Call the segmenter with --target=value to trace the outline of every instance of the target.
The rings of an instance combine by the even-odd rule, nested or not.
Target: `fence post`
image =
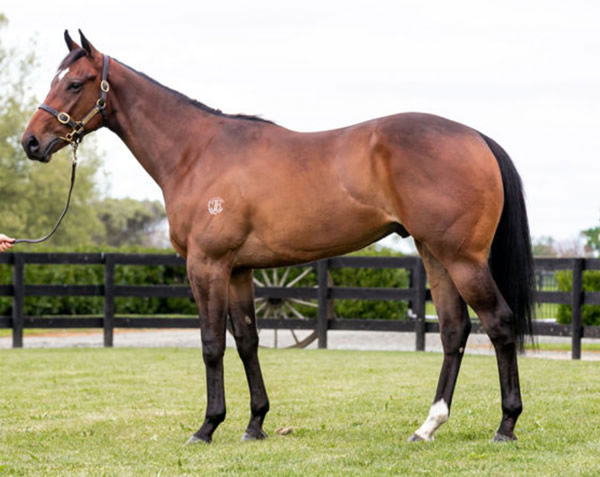
[[[318,348],[323,349],[327,348],[328,311],[328,266],[329,260],[324,259],[317,262],[318,289],[318,307],[317,324],[318,344]]]
[[[415,291],[415,297],[413,303],[413,311],[416,316],[415,328],[416,340],[416,351],[425,351],[426,339],[425,305],[426,297],[426,276],[422,260],[417,257],[417,262],[413,270],[412,285]]]
[[[12,348],[23,348],[24,311],[24,297],[25,293],[24,288],[24,258],[21,253],[14,254],[13,279],[13,288],[12,327]]]
[[[581,359],[581,341],[583,333],[582,322],[582,313],[583,291],[582,281],[583,269],[583,259],[574,259],[572,282],[571,308],[572,344],[572,359],[577,360]]]
[[[105,347],[113,347],[114,317],[114,269],[115,267],[114,258],[109,254],[105,255],[104,266],[104,305],[103,328],[103,342]]]

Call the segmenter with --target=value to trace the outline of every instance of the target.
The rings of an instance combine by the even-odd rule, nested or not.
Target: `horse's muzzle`
[[[22,139],[22,146],[28,158],[32,160],[36,160],[42,162],[49,162],[54,149],[56,145],[61,139],[57,139],[50,142],[47,147],[44,148],[35,135],[31,134],[32,135],[27,136]]]

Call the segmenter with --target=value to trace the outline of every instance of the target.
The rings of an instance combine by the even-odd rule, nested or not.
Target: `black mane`
[[[138,71],[131,67],[117,60],[116,61],[121,65],[145,79],[167,91],[182,101],[206,112],[214,115],[233,119],[246,120],[266,123],[271,124],[275,124],[274,122],[254,115],[238,114],[227,114],[218,109],[213,108],[204,104],[162,84],[142,72]]]

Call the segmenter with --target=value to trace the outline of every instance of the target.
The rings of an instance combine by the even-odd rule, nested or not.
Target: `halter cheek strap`
[[[38,108],[43,110],[54,116],[60,123],[71,128],[70,132],[59,138],[70,144],[78,143],[82,140],[85,127],[87,123],[99,113],[102,115],[104,124],[106,124],[106,102],[108,93],[110,90],[110,85],[107,80],[108,74],[109,57],[103,54],[103,64],[102,79],[100,85],[100,95],[94,107],[79,121],[73,120],[67,112],[60,112],[50,106],[42,103]]]

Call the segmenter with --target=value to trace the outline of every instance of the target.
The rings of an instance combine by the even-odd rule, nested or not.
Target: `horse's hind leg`
[[[464,262],[458,262],[448,269],[461,295],[477,314],[495,349],[500,381],[503,417],[494,438],[495,441],[515,440],[514,427],[522,409],[517,358],[517,339],[513,321],[513,313],[499,291],[486,262],[480,264]]]
[[[434,401],[427,418],[421,427],[410,437],[409,441],[432,440],[435,432],[448,418],[454,390],[471,325],[466,306],[450,277],[442,265],[429,251],[424,244],[416,243],[423,260],[429,280],[433,300],[437,311],[444,353],[444,357]]]
[[[262,427],[265,416],[269,409],[269,402],[263,380],[258,357],[258,336],[255,316],[253,287],[251,269],[233,273],[230,285],[229,298],[229,313],[239,355],[243,363],[248,383],[250,395],[251,419],[241,440],[248,440],[263,439],[267,436]]]

